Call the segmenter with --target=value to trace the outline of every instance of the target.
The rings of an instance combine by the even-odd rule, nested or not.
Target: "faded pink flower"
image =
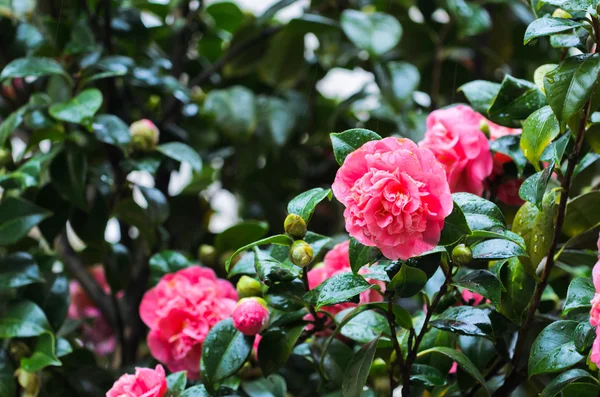
[[[406,259],[418,255],[431,249],[437,245],[444,222],[444,218],[450,214],[453,204],[449,186],[442,166],[435,158],[431,150],[420,148],[408,139],[391,137],[380,140],[370,141],[346,157],[345,161],[338,171],[332,187],[334,195],[346,208],[344,212],[346,228],[350,235],[366,246],[377,246],[388,259]]]
[[[211,269],[198,266],[191,266],[175,273],[164,276],[156,286],[146,292],[140,306],[140,317],[150,329],[147,340],[151,353],[156,359],[166,364],[171,371],[186,370],[188,378],[196,380],[199,376],[199,363],[203,343],[207,335],[214,325],[231,315],[237,303],[237,293],[232,285],[225,280],[218,279]]]
[[[426,119],[427,130],[424,139],[419,143],[420,147],[430,149],[445,169],[450,187],[452,192],[467,192],[479,195],[483,193],[485,179],[492,174],[493,162],[488,140],[480,128],[480,124],[484,117],[466,105],[460,105],[453,107],[434,111]]]
[[[316,287],[327,279],[337,274],[351,272],[349,256],[349,241],[345,241],[337,245],[325,255],[323,265],[312,269],[308,273],[308,278],[309,288],[312,289]],[[379,302],[383,300],[380,294],[371,289],[360,293],[360,303]],[[322,309],[334,315],[348,308],[358,306],[353,303],[341,303],[335,305],[323,307]],[[385,285],[382,281],[366,279],[372,284],[379,285],[382,291],[385,291]],[[363,268],[358,272],[362,274],[368,273],[368,268]]]
[[[464,289],[461,294],[464,301],[472,306],[476,306],[480,304],[484,299],[484,297],[483,296],[479,294],[466,289]]]
[[[245,335],[252,336],[257,335],[265,329],[269,322],[270,314],[266,303],[262,298],[254,297],[240,299],[232,314],[232,318],[235,328]]]
[[[167,385],[164,368],[158,364],[155,369],[145,368],[136,368],[134,375],[128,374],[124,374],[116,381],[111,389],[106,393],[106,397],[163,397],[167,391]]]
[[[99,354],[105,355],[114,351],[116,344],[115,336],[109,322],[105,319],[79,283],[76,281],[71,281],[69,286],[71,301],[68,311],[68,317],[72,319],[85,321],[81,324],[82,334],[82,339],[87,346]],[[110,288],[106,280],[103,265],[96,265],[89,268],[89,271],[105,293],[110,294]]]

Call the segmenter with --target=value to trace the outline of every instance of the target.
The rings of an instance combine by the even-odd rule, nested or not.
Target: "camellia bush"
[[[483,1],[339,0],[279,1],[257,14],[244,11],[235,3],[179,0],[0,0],[0,332],[0,397],[73,397],[502,396],[595,396],[599,394],[600,336],[600,166],[600,26],[597,0]],[[339,94],[362,77],[355,91]]]

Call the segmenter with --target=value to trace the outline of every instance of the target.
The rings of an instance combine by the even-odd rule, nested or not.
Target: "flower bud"
[[[372,363],[370,368],[369,375],[370,376],[374,378],[386,376],[388,371],[387,370],[387,365],[385,361],[381,358],[376,358]]]
[[[572,15],[568,12],[562,9],[558,8],[553,12],[552,17],[555,18],[560,18],[567,19],[572,18]]]
[[[472,257],[472,252],[470,248],[464,244],[458,244],[452,251],[452,260],[455,264],[460,265],[465,265],[471,262],[473,258]]]
[[[3,148],[0,148],[0,167],[2,166],[6,166],[11,164],[13,160],[11,152],[7,149]]]
[[[254,297],[240,299],[232,314],[232,318],[235,328],[245,335],[253,336],[263,331],[268,326],[270,315],[266,302],[262,298]]]
[[[198,258],[201,263],[211,266],[215,264],[217,260],[217,255],[216,248],[211,245],[204,244],[199,247],[198,252]]]
[[[240,298],[244,298],[257,296],[258,297],[262,296],[262,284],[257,280],[251,277],[244,275],[239,280],[236,286],[236,289]]]
[[[479,127],[480,131],[484,133],[484,135],[488,138],[490,138],[490,132],[489,125],[487,121],[487,120],[484,119],[480,121]]]
[[[19,384],[25,393],[22,393],[22,396],[32,397],[36,397],[39,393],[40,389],[40,376],[36,373],[30,373],[20,368],[15,371],[15,375]]]
[[[133,146],[135,150],[144,151],[150,151],[154,149],[158,143],[159,139],[159,131],[152,121],[146,119],[142,119],[131,124],[130,131]]]
[[[304,237],[307,231],[307,226],[304,220],[301,216],[294,214],[290,214],[285,218],[284,225],[284,229],[286,233],[295,238],[300,238],[300,239]]]
[[[303,240],[296,240],[292,245],[290,249],[290,258],[293,264],[301,267],[305,267],[309,265],[312,261],[313,257],[313,250],[308,243]]]

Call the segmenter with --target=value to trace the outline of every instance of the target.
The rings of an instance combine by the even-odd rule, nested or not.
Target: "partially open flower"
[[[266,302],[262,298],[253,297],[249,298],[244,298],[239,301],[232,315],[234,326],[245,335],[252,336],[256,335],[263,331],[267,326],[269,321],[270,315]]]
[[[150,151],[154,149],[158,143],[159,139],[159,130],[153,122],[147,119],[142,119],[131,124],[130,128],[130,132],[133,146],[135,150],[144,151]]]

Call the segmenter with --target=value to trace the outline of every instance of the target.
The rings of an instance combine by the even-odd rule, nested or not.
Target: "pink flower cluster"
[[[308,278],[309,288],[313,289],[326,280],[337,274],[351,272],[349,253],[349,240],[337,245],[325,255],[323,266],[319,266],[315,267],[308,272]],[[371,289],[360,293],[360,303],[378,302],[383,300],[380,294]],[[322,309],[334,315],[348,308],[358,306],[353,303],[342,303],[331,306],[327,306]],[[385,291],[385,283],[375,280],[366,280],[373,284],[379,285],[382,291]],[[358,272],[362,274],[368,273],[368,268],[363,268]]]
[[[334,195],[346,207],[344,213],[346,228],[350,235],[366,246],[377,246],[388,259],[406,259],[430,250],[438,244],[445,217],[451,213],[453,205],[450,189],[443,167],[430,150],[418,147],[415,143],[407,139],[391,137],[368,142],[347,156],[344,163],[337,172],[332,188]]]
[[[114,351],[116,343],[114,333],[110,325],[93,302],[86,293],[80,284],[76,281],[71,281],[69,286],[71,301],[68,311],[68,317],[75,320],[83,320],[82,328],[82,339],[87,346],[101,355],[105,355]],[[96,265],[88,269],[92,276],[101,287],[105,293],[110,294],[110,288],[106,280],[105,274],[102,265]],[[91,324],[84,321],[91,320]]]
[[[128,374],[124,374],[116,381],[111,389],[106,393],[106,397],[163,397],[167,391],[167,385],[164,368],[158,364],[155,369],[145,368],[136,368],[134,375]]]
[[[171,371],[186,370],[188,378],[196,379],[200,376],[199,365],[203,343],[207,335],[214,325],[231,315],[235,308],[238,297],[235,289],[228,281],[217,278],[211,269],[198,266],[192,266],[163,277],[156,286],[146,292],[140,306],[140,317],[150,329],[147,339],[151,354],[158,360],[167,365]]]
[[[596,292],[593,299],[591,301],[592,307],[590,313],[590,325],[596,327],[596,337],[593,344],[590,357],[590,360],[600,367],[600,255],[599,253],[598,261],[595,265],[592,272],[592,279]],[[597,243],[598,247],[598,251],[600,252],[600,236]]]

